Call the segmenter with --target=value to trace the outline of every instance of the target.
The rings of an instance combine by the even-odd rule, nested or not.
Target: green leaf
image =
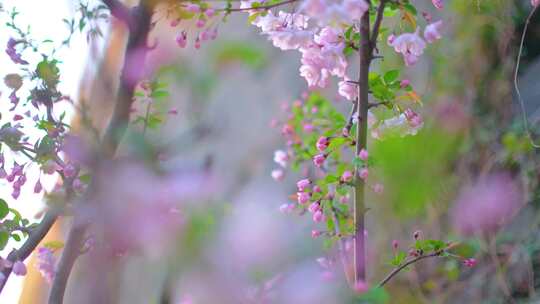
[[[383,288],[380,288],[376,287],[378,288],[373,288],[369,290],[358,298],[359,302],[357,303],[362,303],[362,304],[366,303],[373,304],[381,304],[388,303],[389,299],[389,295],[388,294]]]
[[[153,98],[157,98],[168,97],[169,96],[169,92],[161,90],[157,91],[152,92],[151,96],[149,96]]]
[[[0,234],[0,250],[3,250],[7,244],[9,239],[9,233],[6,231],[1,231]]]
[[[404,262],[407,257],[407,255],[405,252],[401,251],[400,251],[396,253],[391,262],[391,265],[396,267],[400,265]]]
[[[5,200],[4,199],[0,199],[0,219],[2,219],[6,217],[9,213],[9,207]]]
[[[397,80],[399,76],[400,72],[399,70],[392,70],[387,72],[386,72],[384,76],[383,75],[384,81],[388,84],[389,84]]]

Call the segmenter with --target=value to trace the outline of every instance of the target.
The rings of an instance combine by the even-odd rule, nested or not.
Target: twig
[[[293,3],[299,1],[297,0],[288,0],[284,1],[268,5],[262,5],[257,7],[249,8],[229,8],[219,9],[219,11],[234,12],[238,12],[254,10],[265,10],[269,9],[288,4]]]
[[[45,215],[40,223],[32,230],[27,239],[21,247],[17,250],[12,251],[7,258],[10,262],[21,261],[25,260],[35,249],[48,232],[56,220],[57,216],[57,212],[53,210],[49,210]],[[8,268],[4,268],[2,272],[4,276],[4,280],[0,281],[0,294],[3,289],[12,271],[12,267]]]
[[[401,271],[410,265],[415,263],[421,260],[432,257],[439,257],[442,253],[444,251],[440,250],[442,251],[438,251],[425,255],[421,255],[412,259],[411,259],[404,263],[399,266],[390,272],[378,285],[379,288],[384,286],[386,284],[396,275]]]
[[[377,10],[377,15],[374,24],[371,36],[371,40],[370,42],[372,49],[374,49],[376,45],[378,36],[380,31],[380,27],[382,23],[382,21],[384,17],[384,10],[387,0],[381,0],[379,6]]]
[[[356,100],[353,104],[346,126],[344,127],[347,131],[347,133],[350,133],[350,131],[353,125],[354,119],[357,113],[358,109],[358,103]]]
[[[520,45],[517,57],[515,70],[514,75],[514,87],[517,95],[525,130],[526,133],[529,138],[531,145],[535,148],[540,148],[540,145],[534,142],[530,128],[528,119],[523,100],[519,89],[518,82],[518,74],[520,65],[521,57],[524,45],[524,41],[526,36],[527,30],[531,20],[538,7],[539,6],[534,6],[527,18],[525,24],[521,39]]]

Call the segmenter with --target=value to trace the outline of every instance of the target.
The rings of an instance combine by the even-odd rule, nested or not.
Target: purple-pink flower
[[[442,36],[440,32],[442,28],[443,24],[442,20],[427,25],[424,31],[424,36],[425,40],[429,43],[432,43],[442,38]]]
[[[408,33],[402,34],[394,39],[391,44],[395,51],[402,54],[404,58],[406,65],[409,66],[413,65],[417,62],[419,57],[423,54],[426,44],[424,40],[419,36],[419,28],[413,33]]]
[[[507,173],[499,173],[488,176],[482,178],[470,186],[465,186],[461,191],[451,212],[453,225],[459,232],[465,235],[472,235],[476,233],[495,233],[499,227],[510,219],[523,204],[523,199],[521,191],[515,181]]]
[[[350,82],[348,78],[343,79],[345,80],[339,82],[338,87],[338,93],[342,96],[351,101],[356,100],[356,99],[358,95],[358,86]]]

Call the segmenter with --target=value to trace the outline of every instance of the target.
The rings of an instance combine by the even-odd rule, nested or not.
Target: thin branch
[[[380,27],[382,23],[382,21],[384,17],[384,10],[386,3],[389,0],[381,0],[379,6],[377,10],[377,15],[374,24],[371,36],[371,40],[370,42],[372,49],[375,48],[376,42],[377,44],[377,39],[380,31]]]
[[[404,269],[413,264],[421,260],[428,258],[435,257],[439,257],[444,252],[441,250],[425,255],[421,255],[412,259],[409,260],[399,266],[390,272],[378,285],[379,288],[384,286],[386,284],[396,275]]]
[[[50,210],[45,215],[40,223],[34,228],[32,230],[27,239],[21,247],[17,250],[12,251],[6,259],[12,262],[21,261],[25,260],[35,249],[49,231],[53,225],[56,220],[57,216],[56,211]],[[0,283],[0,293],[1,293],[12,271],[12,267],[8,268],[4,268],[2,272],[4,279]]]
[[[529,138],[531,145],[535,148],[540,148],[540,144],[535,143],[533,139],[529,124],[529,122],[522,97],[519,89],[518,82],[518,75],[522,53],[523,52],[524,42],[530,21],[532,18],[538,7],[539,6],[534,6],[527,18],[525,24],[521,39],[520,45],[518,53],[516,62],[516,66],[514,74],[514,87],[517,95],[522,117],[523,122],[526,134]]]
[[[347,132],[347,134],[349,134],[354,122],[354,119],[357,113],[358,109],[358,103],[356,100],[353,104],[346,126],[344,127]]]
[[[220,9],[220,11],[233,12],[238,12],[254,10],[266,10],[270,9],[284,5],[296,2],[299,0],[287,0],[285,1],[284,1],[268,5],[262,5],[255,8],[228,8]]]

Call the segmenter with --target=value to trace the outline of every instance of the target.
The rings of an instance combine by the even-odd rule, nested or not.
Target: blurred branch
[[[522,53],[523,51],[524,43],[529,24],[532,18],[538,7],[534,5],[531,11],[526,20],[523,32],[521,38],[520,45],[517,57],[515,70],[514,73],[514,86],[520,107],[523,122],[526,134],[529,138],[531,145],[535,148],[540,148],[540,145],[534,142],[530,128],[529,122],[522,97],[519,89],[518,82],[518,75]]]
[[[385,285],[395,276],[400,272],[409,266],[424,259],[430,258],[433,257],[439,257],[444,251],[445,250],[441,250],[425,255],[421,255],[412,259],[409,260],[399,266],[390,272],[378,285],[379,288],[384,286]]]
[[[133,95],[140,71],[144,63],[145,57],[149,49],[146,44],[148,35],[151,29],[151,20],[154,6],[148,5],[147,1],[141,1],[137,7],[130,12],[128,17],[124,21],[128,20],[129,28],[129,38],[126,48],[123,69],[120,78],[120,85],[117,99],[113,113],[102,142],[103,155],[107,158],[113,158],[129,123],[130,111],[133,100]],[[68,234],[68,236],[51,289],[49,300],[50,304],[62,304],[68,279],[75,262],[81,251],[87,226],[87,223],[79,223],[75,218]],[[91,184],[85,196],[92,195],[94,188]],[[132,57],[138,53],[136,65]],[[115,6],[115,1],[107,1],[105,2]]]
[[[57,212],[52,210],[47,212],[41,222],[30,232],[29,236],[22,246],[18,250],[14,250],[8,255],[7,260],[13,263],[17,261],[22,261],[26,259],[35,249],[48,232],[53,225],[57,218]],[[4,276],[3,280],[0,283],[0,293],[1,293],[12,271],[12,267],[5,267],[2,272]]]
[[[131,18],[129,8],[124,5],[124,4],[117,0],[102,0],[104,4],[108,7],[111,12],[111,15],[123,22],[127,24],[129,26],[131,22]]]

